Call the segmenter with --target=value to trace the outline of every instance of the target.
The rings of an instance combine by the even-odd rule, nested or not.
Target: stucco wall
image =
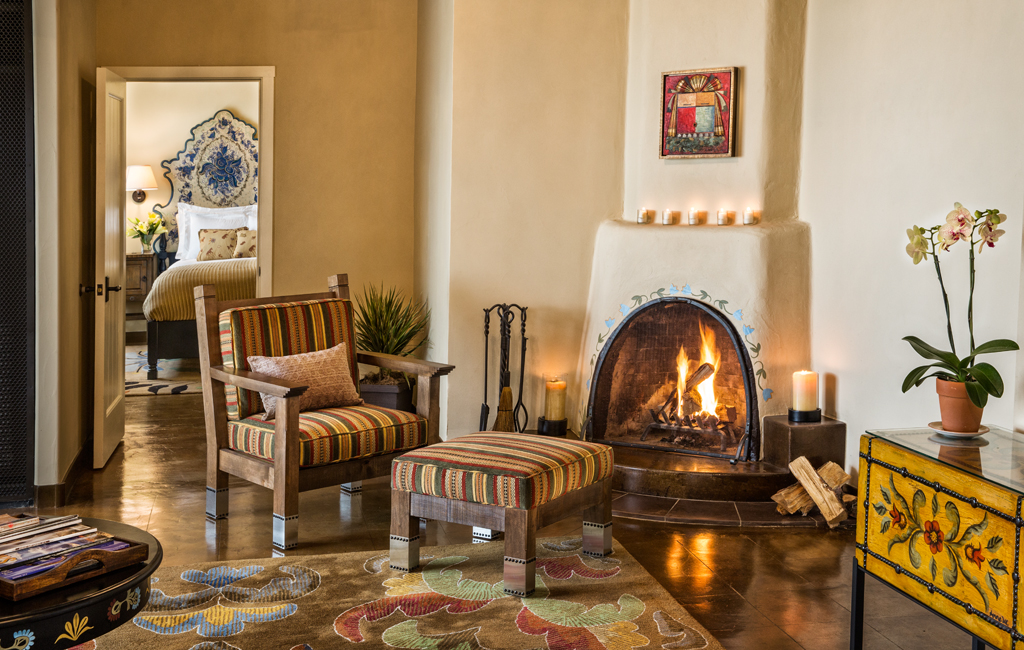
[[[411,0],[292,0],[137,2],[126,0],[97,0],[97,59],[100,66],[239,65],[275,65],[275,179],[273,292],[283,294],[323,289],[329,273],[346,272],[357,293],[363,284],[381,282],[411,291],[413,271],[413,166],[415,110],[417,1]]]
[[[151,165],[159,189],[146,192],[146,199],[140,204],[127,200],[126,218],[143,217],[157,204],[166,204],[171,194],[171,186],[160,163],[176,156],[190,137],[192,128],[213,116],[218,110],[228,109],[238,118],[256,127],[256,136],[259,137],[259,103],[260,83],[253,81],[215,82],[128,82],[126,92],[126,156],[128,165]],[[127,253],[141,252],[141,240],[127,238]]]
[[[826,400],[829,410],[849,424],[847,464],[856,467],[856,443],[864,429],[919,426],[938,419],[937,399],[931,382],[905,395],[899,391],[904,375],[923,362],[901,338],[912,333],[938,346],[946,346],[945,321],[934,271],[924,263],[915,268],[904,251],[907,227],[940,223],[956,200],[973,209],[1000,207],[1009,217],[1003,241],[978,257],[978,284],[975,296],[975,330],[979,340],[1016,337],[1024,181],[1024,126],[1018,111],[1024,99],[1024,47],[1018,32],[1024,21],[1024,5],[1012,0],[989,2],[982,7],[968,0],[943,2],[940,9],[926,0],[894,3],[880,0],[846,3],[812,0],[808,13],[800,216],[811,223],[813,260],[812,283],[813,356],[815,369],[835,376],[835,386]],[[945,267],[960,354],[966,344],[966,249],[959,243]],[[1012,425],[1013,396],[1017,390],[1013,354],[990,355],[1007,384],[1007,397],[991,401],[983,421],[1004,426]]]
[[[637,207],[686,211],[690,207],[707,210],[713,216],[719,208],[736,210],[740,215],[746,207],[762,210],[763,221],[794,217],[796,213],[805,2],[797,0],[631,0],[629,24],[629,71],[626,103],[624,216],[635,219]],[[735,157],[711,159],[659,159],[661,74],[668,71],[738,67]]]
[[[483,374],[483,308],[502,301],[529,306],[526,399],[531,429],[542,409],[542,373],[574,370],[584,317],[594,238],[600,221],[622,213],[622,159],[628,8],[625,1],[528,0],[513,2],[455,2],[451,217],[449,361],[458,369],[449,377],[448,436],[478,430]],[[496,414],[497,396],[491,394],[491,419]],[[492,372],[496,354],[492,344]]]

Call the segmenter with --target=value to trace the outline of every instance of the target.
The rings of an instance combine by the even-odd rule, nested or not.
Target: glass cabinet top
[[[1024,435],[1000,427],[990,426],[990,431],[977,438],[965,440],[948,438],[928,428],[877,430],[868,430],[868,434],[950,466],[969,473],[1015,492],[1024,493]]]

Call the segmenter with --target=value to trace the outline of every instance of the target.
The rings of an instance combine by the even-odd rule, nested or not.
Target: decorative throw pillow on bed
[[[241,211],[229,212],[225,214],[216,214],[196,213],[186,210],[186,215],[179,219],[179,246],[176,257],[179,260],[197,260],[199,251],[199,231],[205,229],[235,229],[248,226],[248,219],[245,213]],[[187,206],[193,210],[197,206]],[[179,204],[179,209],[185,204]]]
[[[343,344],[321,351],[278,357],[252,356],[246,357],[252,371],[273,377],[302,383],[310,387],[299,399],[299,411],[306,411],[332,407],[361,405],[363,401],[359,396],[351,375],[348,357],[347,344]],[[266,421],[275,419],[277,397],[264,393],[260,393],[266,413],[262,418]]]
[[[237,231],[237,241],[233,256],[235,258],[252,258],[257,256],[257,232],[252,230],[245,229]]]
[[[236,249],[238,232],[247,230],[243,227],[235,229],[203,229],[199,231],[199,249],[197,261],[205,261],[225,259],[231,259]]]

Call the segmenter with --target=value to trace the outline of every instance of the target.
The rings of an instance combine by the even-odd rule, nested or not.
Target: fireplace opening
[[[604,443],[747,461],[758,460],[760,444],[759,423],[751,359],[739,334],[725,314],[700,301],[679,297],[666,297],[649,302],[629,314],[613,332],[597,360],[588,409],[591,437]]]

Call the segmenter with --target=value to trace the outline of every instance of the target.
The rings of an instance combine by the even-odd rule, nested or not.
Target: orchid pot
[[[930,258],[933,262],[942,295],[946,315],[949,350],[942,350],[914,336],[903,337],[921,357],[933,362],[913,369],[905,378],[902,388],[903,392],[920,385],[928,378],[935,376],[943,430],[955,433],[973,433],[979,431],[983,411],[989,397],[1001,397],[1004,390],[1003,380],[994,365],[976,360],[980,355],[1019,350],[1017,343],[1007,339],[996,339],[977,345],[975,339],[973,311],[975,279],[975,256],[987,248],[992,248],[1004,232],[997,227],[1006,220],[1006,216],[995,209],[971,212],[956,202],[954,210],[949,213],[944,224],[926,229],[916,226],[907,231],[910,241],[906,249],[915,265]],[[957,352],[953,332],[949,298],[945,288],[939,256],[946,253],[961,240],[969,243],[968,254],[970,287],[967,308],[967,318],[970,354],[961,358]]]

